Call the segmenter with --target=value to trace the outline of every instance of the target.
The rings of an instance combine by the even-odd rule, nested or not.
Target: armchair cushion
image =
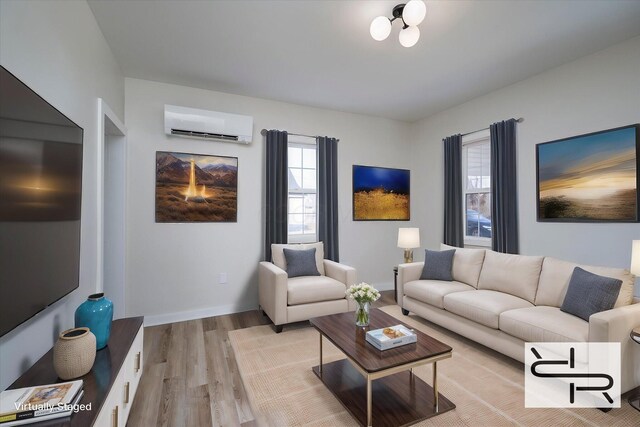
[[[316,263],[317,269],[320,275],[325,275],[324,264],[323,266],[324,250],[323,242],[316,242],[318,243],[304,244],[271,244],[272,252],[272,262],[278,267],[283,270],[287,271],[287,263],[284,254],[284,248],[296,250],[301,249],[307,249],[316,248]]]
[[[296,305],[343,299],[345,299],[346,288],[344,284],[334,279],[324,276],[308,276],[302,277],[289,278],[287,282],[287,293],[288,305]]]
[[[289,278],[304,276],[321,276],[317,268],[315,260],[315,254],[316,250],[315,248],[300,250],[296,250],[285,248],[283,250],[287,264],[287,273]]]

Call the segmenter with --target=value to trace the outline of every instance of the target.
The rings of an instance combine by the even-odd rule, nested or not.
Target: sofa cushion
[[[614,305],[619,294],[622,283],[621,280],[604,276],[597,275],[576,267],[572,275],[563,304],[560,308],[563,312],[568,313],[588,321],[591,315],[600,312],[610,310]]]
[[[533,305],[527,301],[518,297],[502,292],[487,290],[474,290],[472,291],[450,293],[444,297],[444,306],[445,310],[494,329],[499,329],[499,318],[500,314],[506,311],[515,309],[532,307]]]
[[[289,278],[304,276],[320,276],[316,265],[315,254],[316,250],[315,248],[300,250],[296,250],[285,248],[283,250],[287,264],[287,274]]]
[[[485,256],[483,265],[478,284],[478,289],[491,290],[500,291],[526,300],[532,303],[535,301],[536,292],[543,260],[543,257],[506,254],[487,250]]]
[[[443,309],[444,307],[444,296],[451,293],[456,292],[471,291],[476,289],[464,283],[453,281],[419,280],[409,282],[404,285],[404,294],[414,299],[434,306]]]
[[[287,279],[287,297],[288,305],[295,305],[342,299],[346,298],[346,288],[344,284],[326,276],[306,276]]]
[[[538,288],[535,301],[535,305],[543,305],[556,307],[560,307],[564,300],[571,277],[575,268],[579,267],[589,272],[599,275],[622,280],[622,285],[614,307],[619,307],[629,305],[633,303],[633,297],[635,277],[627,270],[619,268],[612,268],[582,265],[557,259],[550,257],[545,257],[543,264]]]
[[[314,248],[316,249],[316,265],[319,273],[324,276],[325,274],[323,261],[324,259],[324,247],[323,242],[316,242],[318,243],[302,244],[271,244],[272,254],[272,262],[278,267],[286,271],[287,267],[286,261],[283,250],[284,248],[293,249],[302,249],[302,250]]]
[[[425,250],[425,260],[420,278],[421,280],[427,280],[452,281],[452,269],[453,257],[455,253],[455,249],[452,250],[438,251]]]
[[[528,342],[584,342],[588,341],[589,323],[575,316],[562,312],[558,307],[542,306],[511,310],[501,313],[499,321],[500,329],[504,332]]]
[[[453,280],[461,282],[477,288],[480,274],[485,256],[485,249],[458,248],[444,244],[441,244],[441,250],[445,250],[456,249],[453,259],[452,274]]]

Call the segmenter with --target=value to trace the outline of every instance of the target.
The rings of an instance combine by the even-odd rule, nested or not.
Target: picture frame
[[[410,170],[384,167],[357,165],[352,166],[352,215],[353,221],[410,221]]]
[[[542,143],[536,145],[536,214],[538,222],[604,223],[631,223],[640,221],[640,123],[570,137]]]
[[[198,154],[167,151],[156,151],[155,223],[192,223],[221,222],[237,222],[237,213],[238,205],[237,194],[238,172],[238,158],[234,157],[204,154]]]

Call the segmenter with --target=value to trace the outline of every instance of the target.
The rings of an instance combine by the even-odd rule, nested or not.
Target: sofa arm
[[[415,280],[419,280],[424,266],[424,262],[416,262],[414,263],[406,263],[398,265],[397,290],[397,300],[399,305],[402,306],[402,302],[404,294],[403,290],[404,284]]]
[[[640,326],[640,304],[631,304],[633,305],[624,306],[591,315],[589,319],[589,342],[621,342],[621,378],[622,376],[621,392],[623,393],[639,385],[640,385],[640,344],[634,342],[630,337],[630,332],[636,327]]]
[[[287,323],[287,284],[288,276],[286,272],[270,262],[259,262],[259,281],[258,285],[259,289],[259,304],[275,325],[279,325]]]
[[[357,278],[357,274],[356,270],[352,267],[348,266],[329,260],[324,259],[324,263],[325,275],[344,284],[347,288],[352,285],[356,283]]]

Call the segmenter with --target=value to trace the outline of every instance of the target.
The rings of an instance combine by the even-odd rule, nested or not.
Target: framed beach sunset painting
[[[640,125],[637,124],[540,144],[536,145],[537,177],[537,216],[539,222],[638,222],[640,215],[639,201],[640,175],[640,164],[638,155],[640,151]]]

